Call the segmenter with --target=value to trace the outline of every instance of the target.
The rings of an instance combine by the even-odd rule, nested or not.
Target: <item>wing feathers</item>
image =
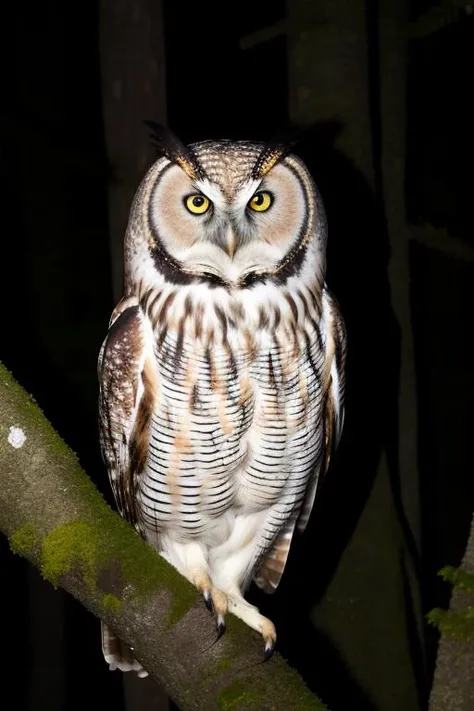
[[[314,503],[318,486],[327,472],[332,457],[340,439],[344,417],[345,364],[346,342],[346,335],[345,326],[337,302],[329,292],[325,289],[323,296],[325,302],[326,324],[326,360],[324,369],[323,386],[325,393],[323,421],[325,446],[321,466],[316,470],[308,487],[308,491],[298,519],[298,530],[303,533],[308,522]]]
[[[149,361],[145,359],[141,374],[142,388],[142,395],[138,405],[137,412],[129,446],[130,456],[130,461],[127,478],[128,482],[127,498],[133,499],[133,519],[138,520],[136,489],[139,476],[144,470],[148,454],[150,423],[155,403],[156,394],[155,379],[152,367]]]
[[[287,560],[295,526],[295,521],[291,521],[279,535],[263,562],[254,578],[254,582],[265,592],[271,594],[276,590],[281,579]]]
[[[130,298],[123,309],[117,308],[102,349],[99,364],[100,395],[99,400],[99,426],[102,451],[119,512],[140,531],[140,521],[136,493],[138,478],[143,470],[147,454],[149,426],[156,395],[156,388],[153,370],[146,356],[145,329],[144,318],[137,301]]]
[[[314,502],[319,483],[326,473],[332,456],[340,438],[344,414],[344,376],[346,345],[346,335],[344,323],[337,303],[326,289],[323,294],[325,327],[325,361],[322,374],[322,383],[324,408],[322,420],[324,431],[324,447],[320,466],[316,468],[308,486],[307,492],[297,520],[298,531],[303,532],[308,522]],[[274,592],[280,582],[288,556],[296,522],[293,520],[288,523],[267,554],[254,578],[257,585],[268,593]]]

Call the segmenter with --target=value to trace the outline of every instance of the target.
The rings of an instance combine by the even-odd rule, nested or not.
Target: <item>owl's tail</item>
[[[102,649],[105,660],[108,664],[111,671],[118,669],[123,672],[130,671],[135,671],[140,678],[148,677],[148,672],[146,672],[140,663],[136,660],[130,647],[123,643],[104,622],[101,622],[102,645]]]

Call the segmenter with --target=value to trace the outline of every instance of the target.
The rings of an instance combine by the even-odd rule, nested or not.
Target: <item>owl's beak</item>
[[[226,254],[231,258],[232,260],[237,249],[238,243],[237,237],[234,231],[230,225],[229,225],[226,230],[224,237],[222,246]]]

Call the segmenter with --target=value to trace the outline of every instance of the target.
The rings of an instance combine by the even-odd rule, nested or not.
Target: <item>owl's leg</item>
[[[161,555],[185,577],[202,593],[205,603],[209,610],[213,610],[216,616],[218,639],[225,630],[225,616],[228,610],[228,604],[226,594],[214,586],[209,573],[209,567],[206,556],[206,548],[198,542],[181,543],[164,536],[161,541]]]
[[[245,600],[237,584],[225,586],[224,583],[228,606],[229,611],[244,622],[250,627],[262,635],[264,642],[264,659],[268,659],[271,655],[274,649],[276,642],[276,629],[272,621],[261,614],[258,608]],[[220,581],[221,586],[223,581]]]
[[[276,630],[272,621],[260,614],[259,610],[244,599],[242,592],[255,551],[255,538],[242,547],[241,542],[246,538],[237,536],[239,543],[232,545],[234,532],[227,542],[214,551],[211,560],[211,574],[214,584],[227,595],[229,609],[233,614],[241,619],[249,626],[263,636],[265,645],[264,655],[266,660],[272,653],[276,642]],[[242,524],[245,528],[245,522],[236,521],[235,532]]]

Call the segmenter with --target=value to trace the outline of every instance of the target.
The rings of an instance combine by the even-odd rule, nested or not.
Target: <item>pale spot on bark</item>
[[[26,440],[26,435],[20,427],[12,426],[11,425],[8,436],[8,441],[11,446],[15,448],[21,448]]]

